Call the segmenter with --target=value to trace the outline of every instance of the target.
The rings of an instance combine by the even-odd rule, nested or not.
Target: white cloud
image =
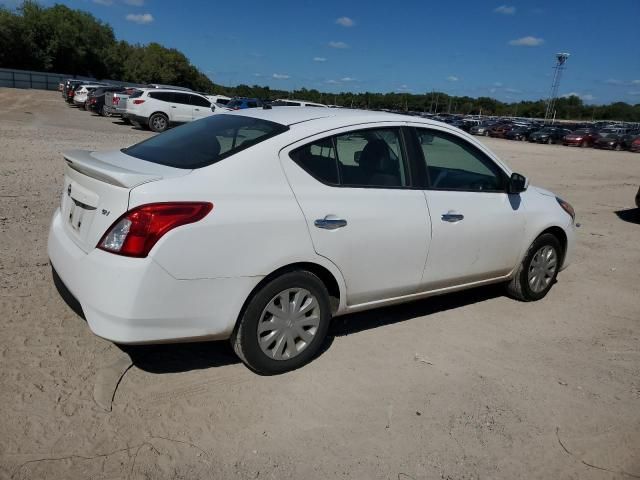
[[[510,93],[521,93],[521,90],[513,88],[507,88],[506,87],[505,92]]]
[[[149,13],[146,13],[142,14],[129,14],[125,17],[127,21],[129,21],[140,24],[148,24],[154,21],[154,17]]]
[[[123,0],[123,3],[132,6],[140,7],[144,5],[144,0]]]
[[[502,5],[493,10],[496,14],[497,13],[505,15],[514,15],[516,11],[516,7],[512,6]]]
[[[493,85],[495,87],[499,87],[497,88],[503,87],[503,83],[499,82],[495,82]]]
[[[640,79],[635,79],[637,80],[633,80],[629,83],[631,83],[631,85],[640,85]]]
[[[447,80],[451,82],[456,82],[460,79],[456,76],[454,76],[452,75],[447,77]]]
[[[355,25],[355,23],[351,18],[344,16],[337,19],[336,19],[335,23],[344,27],[351,27]]]
[[[344,77],[339,80],[342,82],[350,82],[355,81],[355,78],[349,77]]]
[[[509,41],[509,45],[516,46],[522,46],[533,47],[541,45],[544,43],[544,39],[531,36],[527,36]]]
[[[333,85],[336,85],[340,83],[336,80],[332,79],[329,79],[325,81],[325,83]]]
[[[274,73],[272,76],[272,78],[277,79],[289,79],[290,77],[290,75],[284,74]]]
[[[323,57],[314,57],[313,60],[315,62],[326,62],[327,60],[327,58]]]
[[[346,42],[338,41],[330,41],[328,44],[328,46],[333,48],[340,49],[344,49],[349,48],[348,44],[344,43]]]
[[[253,73],[253,76],[256,77],[261,77],[264,76],[260,73]]]
[[[105,6],[109,6],[113,5],[113,0],[93,0],[94,3]]]
[[[611,78],[606,80],[605,81],[604,83],[612,85],[622,85],[623,83],[622,81],[615,79]]]

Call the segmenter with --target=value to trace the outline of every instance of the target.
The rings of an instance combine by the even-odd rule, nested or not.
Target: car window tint
[[[189,99],[190,95],[186,93],[181,93],[175,92],[177,93],[173,93],[173,103],[185,104],[188,105],[190,104]]]
[[[122,150],[126,154],[151,162],[172,167],[187,169],[197,169],[213,164],[238,152],[288,130],[287,126],[277,123],[249,117],[221,114],[208,117],[198,121],[186,124],[150,138],[137,144]]]
[[[324,183],[335,185],[339,183],[338,171],[334,143],[332,138],[327,138],[309,144],[297,149],[290,154],[291,158],[302,168],[315,178]]]
[[[198,95],[191,95],[190,97],[190,101],[191,105],[205,107],[210,107],[211,103],[207,100],[205,98],[201,97]]]
[[[335,140],[341,184],[349,186],[387,187],[401,187],[407,185],[406,162],[403,156],[399,129],[393,128],[386,129],[371,129],[352,132],[336,136]]]
[[[495,163],[479,150],[468,142],[456,136],[439,131],[424,129],[416,129],[418,138],[423,154],[429,176],[430,188],[444,190],[485,191],[500,191],[505,189],[506,176]]]
[[[251,101],[247,102],[247,108],[255,108],[257,107],[257,103],[256,102],[252,102]]]

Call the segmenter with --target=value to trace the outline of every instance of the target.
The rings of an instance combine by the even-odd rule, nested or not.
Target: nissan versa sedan
[[[64,154],[66,165],[60,205],[52,218],[48,246],[55,282],[67,298],[75,297],[93,333],[121,344],[229,338],[238,355],[250,369],[263,374],[275,374],[300,367],[319,353],[332,317],[492,283],[504,283],[510,296],[523,301],[541,300],[555,284],[557,274],[569,264],[574,250],[574,211],[570,204],[546,190],[531,186],[525,177],[512,171],[497,156],[467,133],[439,122],[388,113],[299,107],[295,108],[249,109],[210,117],[176,128],[124,149],[105,152],[71,151]]]

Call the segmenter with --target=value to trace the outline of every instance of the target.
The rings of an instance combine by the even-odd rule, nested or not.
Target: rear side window
[[[190,104],[189,97],[190,99],[190,95],[186,93],[179,93],[175,92],[177,93],[173,93],[174,97],[173,102],[176,103],[188,105]]]
[[[242,116],[220,114],[180,126],[122,150],[126,154],[150,162],[177,168],[190,169],[201,168],[215,163],[234,154],[288,130],[287,126],[273,122]]]
[[[291,154],[291,158],[310,175],[325,184],[352,187],[395,188],[408,186],[407,164],[402,147],[400,128],[385,128],[383,129],[369,129],[355,131],[320,140],[294,150]]]

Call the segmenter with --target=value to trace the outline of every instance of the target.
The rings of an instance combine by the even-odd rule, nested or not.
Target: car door
[[[190,94],[181,92],[172,92],[171,94],[172,100],[170,106],[170,121],[177,123],[184,123],[192,121],[193,117],[193,107],[190,102]]]
[[[397,125],[383,128],[344,131],[331,137],[313,137],[281,151],[282,165],[306,220],[315,251],[333,262],[340,269],[346,284],[347,304],[351,306],[413,293],[417,290],[422,276],[430,239],[430,226],[425,199],[421,190],[412,187],[401,130]]]
[[[500,166],[478,147],[454,132],[441,129],[414,128],[413,132],[419,147],[415,151],[420,155],[426,178],[425,195],[432,221],[432,235],[429,253],[420,288],[425,291],[453,286],[508,275],[517,263],[522,247],[525,223],[524,208],[518,195],[506,194],[508,175]]]
[[[212,114],[211,106],[211,102],[199,95],[191,94],[190,97],[190,103],[192,107],[192,119],[195,120],[209,116]]]

